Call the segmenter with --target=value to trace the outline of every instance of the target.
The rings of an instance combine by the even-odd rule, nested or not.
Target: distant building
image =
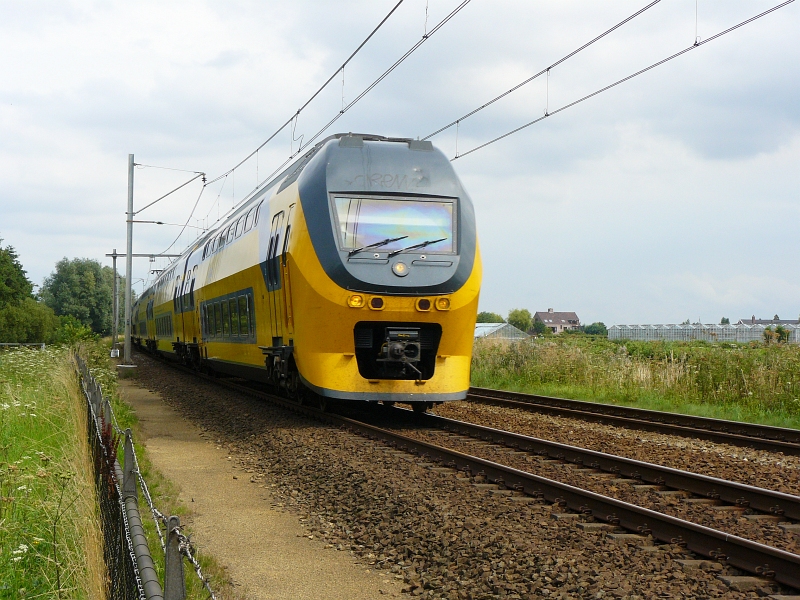
[[[742,325],[767,325],[765,326],[774,325],[800,325],[800,320],[786,319],[757,319],[754,315],[750,318],[744,319],[740,319],[737,324]]]
[[[671,341],[684,341],[703,340],[713,342],[732,342],[745,343],[753,341],[764,341],[764,332],[769,327],[774,327],[774,323],[764,324],[741,323],[735,324],[718,325],[698,324],[667,324],[645,325],[614,325],[608,328],[608,339],[612,340]],[[800,326],[795,322],[790,322],[783,326],[789,331],[789,343],[800,343]]]
[[[534,322],[540,322],[550,329],[554,334],[558,334],[566,330],[576,330],[580,328],[580,320],[575,312],[556,312],[550,307],[546,312],[538,311],[534,314]]]
[[[526,333],[508,323],[476,323],[475,328],[475,338],[484,338],[502,340],[518,340],[530,337]]]

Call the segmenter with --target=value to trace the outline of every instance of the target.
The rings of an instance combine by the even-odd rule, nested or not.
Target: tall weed
[[[103,598],[105,573],[91,466],[89,462],[84,405],[68,350],[62,348],[22,349],[0,351],[0,597],[75,598]]]
[[[615,341],[587,336],[556,336],[544,338],[535,338],[509,344],[483,340],[476,341],[472,365],[472,381],[475,386],[493,387],[674,410],[727,418],[740,418],[800,427],[800,346],[785,344],[743,344],[695,342],[661,342]]]

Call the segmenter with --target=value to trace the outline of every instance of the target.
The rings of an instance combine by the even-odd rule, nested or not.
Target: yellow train
[[[481,267],[473,205],[446,157],[428,142],[368,135],[338,134],[323,141],[262,188],[255,191],[219,228],[203,236],[164,271],[132,308],[133,343],[200,369],[270,383],[294,398],[309,397],[409,403],[422,412],[434,403],[465,398],[469,386],[470,364],[481,277]]]

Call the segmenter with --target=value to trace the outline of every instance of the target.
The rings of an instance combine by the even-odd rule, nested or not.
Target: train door
[[[291,286],[288,261],[288,250],[291,232],[292,218],[295,204],[291,204],[289,208],[284,232],[282,250],[280,256],[280,266],[282,278],[282,290],[284,314],[284,323],[286,336],[293,336],[293,313],[291,291]]]
[[[179,274],[176,275],[173,293],[173,330],[171,333],[172,342],[176,341],[180,341],[185,338],[183,330],[181,299],[182,290],[186,279]]]
[[[272,346],[283,346],[283,333],[281,291],[281,280],[279,251],[282,238],[282,228],[284,220],[284,212],[280,211],[273,217],[266,260],[266,274],[268,294],[268,301],[272,342]]]

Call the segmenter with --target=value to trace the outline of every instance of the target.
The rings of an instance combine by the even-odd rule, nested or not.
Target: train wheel
[[[413,411],[415,415],[421,415],[426,413],[429,407],[428,402],[412,402],[411,404]]]
[[[382,405],[385,407],[390,407],[394,406],[395,402],[393,401],[382,401]]]
[[[324,396],[319,395],[318,398],[317,403],[318,407],[321,411],[326,412],[328,407],[328,399]]]
[[[299,404],[303,404],[303,387],[300,381],[298,371],[290,371],[286,379],[285,384],[286,393],[289,398]]]

